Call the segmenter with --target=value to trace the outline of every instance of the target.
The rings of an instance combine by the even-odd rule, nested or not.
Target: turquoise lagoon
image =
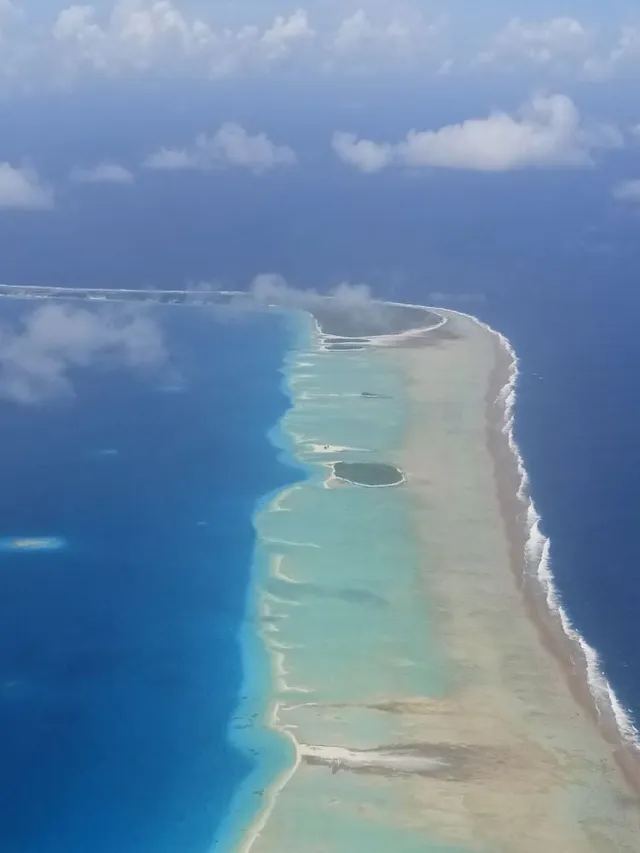
[[[256,757],[255,769],[237,796],[220,840],[223,849],[248,851],[329,850],[335,853],[357,850],[425,850],[425,832],[405,827],[400,837],[396,827],[363,821],[362,815],[383,801],[388,811],[396,800],[399,814],[406,791],[383,778],[310,767],[300,760],[306,745],[366,750],[399,743],[398,718],[389,712],[384,703],[422,701],[440,697],[448,684],[446,659],[433,638],[429,617],[429,597],[420,568],[419,544],[413,528],[410,491],[402,487],[364,488],[334,481],[330,464],[339,461],[396,463],[405,436],[408,394],[401,372],[380,349],[327,349],[314,321],[305,313],[291,313],[293,345],[283,365],[283,381],[292,405],[270,436],[285,461],[299,468],[301,481],[263,499],[254,516],[257,539],[253,578],[243,635],[246,682],[232,737],[236,746]],[[457,853],[452,846],[429,845],[429,853]],[[326,805],[341,803],[327,823]]]

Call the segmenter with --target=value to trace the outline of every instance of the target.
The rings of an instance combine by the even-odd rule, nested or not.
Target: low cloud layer
[[[563,94],[535,96],[513,115],[495,110],[487,118],[474,119],[432,130],[421,131],[411,130],[403,140],[393,144],[358,138],[354,133],[337,132],[333,138],[333,151],[345,163],[366,173],[378,172],[390,166],[410,168],[444,168],[496,172],[528,168],[563,167],[583,167],[592,165],[595,151],[623,146],[623,136],[612,126],[591,124],[584,121],[572,100]]]
[[[18,325],[0,327],[0,397],[24,404],[33,404],[73,395],[73,388],[69,373],[75,368],[87,367],[98,364],[130,368],[155,373],[167,367],[168,359],[163,333],[157,322],[147,314],[105,306],[92,310],[60,304],[47,303],[29,313]]]
[[[308,310],[315,305],[323,304],[329,296],[346,309],[361,310],[371,307],[374,302],[370,287],[364,284],[354,284],[343,282],[326,293],[321,293],[314,289],[296,288],[289,284],[285,278],[277,274],[264,273],[255,277],[250,286],[248,292],[258,304],[265,306],[272,305]]]
[[[170,171],[190,169],[204,171],[220,168],[234,168],[245,169],[258,173],[279,167],[294,165],[297,159],[294,151],[289,146],[274,144],[265,133],[252,134],[236,123],[229,122],[222,125],[219,130],[212,135],[202,134],[198,135],[193,145],[185,148],[161,148],[145,160],[144,166],[150,169]]]
[[[389,316],[383,304],[375,300],[370,287],[365,284],[343,282],[324,293],[308,288],[297,288],[290,285],[284,277],[276,274],[260,274],[252,282],[247,292],[254,304],[260,307],[271,306],[302,310],[312,313],[315,308],[322,308],[325,313],[329,307],[333,308],[343,317],[365,324],[370,328],[383,332],[388,328]],[[239,301],[241,305],[247,305],[246,296]]]
[[[51,187],[41,182],[36,172],[28,167],[19,168],[13,167],[9,162],[1,162],[0,167],[0,209],[13,210],[48,210],[54,208],[54,194]]]
[[[421,78],[447,73],[476,76],[490,65],[491,72],[534,69],[536,74],[563,75],[584,79],[640,74],[640,28],[621,0],[615,0],[602,8],[583,8],[580,19],[560,8],[546,16],[532,0],[500,9],[490,8],[485,15],[471,14],[465,3],[425,4],[424,0],[404,0],[393,5],[376,0],[308,0],[298,8],[273,0],[250,3],[208,3],[191,0],[96,0],[92,3],[55,0],[37,3],[26,0],[0,0],[0,83],[13,90],[28,90],[33,86],[70,86],[96,74],[110,79],[146,75],[218,79],[280,73],[298,75],[415,73]]]
[[[78,167],[72,170],[70,174],[70,178],[74,183],[131,185],[134,181],[134,177],[131,171],[117,163],[104,161],[91,168]]]
[[[480,63],[489,63],[495,66],[514,67],[527,63],[557,70],[567,70],[571,67],[578,67],[585,62],[589,51],[592,46],[593,36],[586,26],[577,19],[569,16],[559,16],[554,18],[539,20],[525,20],[519,17],[511,18],[502,30],[497,33],[488,49],[482,52],[478,58]]]

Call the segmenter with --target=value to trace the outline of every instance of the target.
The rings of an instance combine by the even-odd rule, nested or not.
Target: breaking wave
[[[530,492],[530,480],[515,435],[515,410],[519,372],[519,361],[509,339],[477,319],[473,318],[499,338],[501,344],[511,358],[508,381],[501,390],[497,400],[504,408],[504,423],[502,429],[516,461],[520,480],[517,494],[518,498],[525,508],[528,534],[525,546],[525,561],[526,571],[537,580],[544,594],[549,610],[559,618],[564,633],[582,652],[590,691],[599,717],[608,712],[613,714],[622,739],[635,749],[640,750],[640,733],[634,723],[629,712],[624,708],[606,677],[597,651],[588,643],[572,623],[568,613],[561,600],[552,569],[552,542],[542,529],[542,520]]]

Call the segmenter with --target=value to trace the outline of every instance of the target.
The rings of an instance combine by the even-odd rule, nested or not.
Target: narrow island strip
[[[255,519],[266,571],[256,578],[254,626],[270,656],[271,676],[265,727],[292,747],[292,758],[264,791],[257,817],[245,825],[241,853],[351,853],[356,850],[405,853],[537,853],[545,849],[570,853],[638,853],[640,758],[636,729],[603,674],[596,653],[572,625],[552,577],[552,547],[530,493],[528,475],[515,438],[518,361],[509,341],[474,317],[453,311],[381,303],[372,320],[341,319],[334,309],[316,315],[306,335],[300,333],[284,368],[292,404],[279,427],[291,453],[308,477],[266,504]],[[325,489],[327,465],[339,487]],[[340,456],[328,461],[321,447]]]

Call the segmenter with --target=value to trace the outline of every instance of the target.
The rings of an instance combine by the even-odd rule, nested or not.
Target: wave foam
[[[520,480],[517,497],[526,508],[526,521],[528,535],[525,546],[525,570],[537,579],[544,594],[549,610],[559,618],[564,633],[580,651],[583,657],[590,691],[599,717],[604,713],[611,713],[615,719],[618,730],[624,742],[640,751],[640,732],[633,722],[630,712],[624,708],[604,673],[599,655],[574,626],[562,602],[552,570],[552,542],[542,529],[542,520],[530,492],[530,479],[525,467],[524,461],[515,437],[515,408],[517,400],[517,387],[520,374],[520,362],[510,341],[503,335],[475,317],[465,315],[496,336],[511,358],[508,379],[495,401],[504,408],[504,419],[502,431],[515,458]]]

